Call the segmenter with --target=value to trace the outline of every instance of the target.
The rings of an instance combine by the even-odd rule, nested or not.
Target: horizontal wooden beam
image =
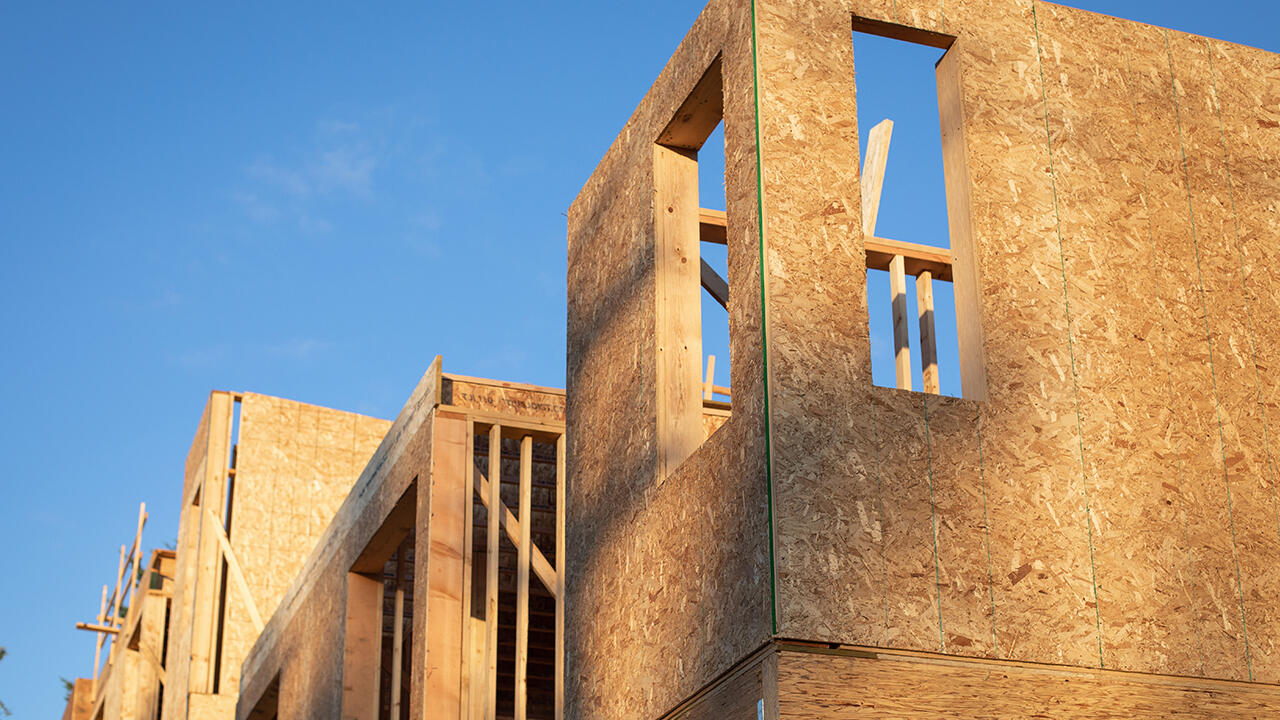
[[[81,622],[77,622],[75,626],[76,629],[84,630],[103,633],[118,634],[121,628]]]
[[[952,282],[952,257],[949,249],[872,236],[865,240],[866,268],[887,271],[894,255],[904,256],[906,274],[916,276],[925,271],[931,272],[934,280]],[[725,245],[726,216],[723,211],[700,209],[701,241]]]
[[[727,216],[725,211],[700,208],[699,216],[700,241],[723,245],[727,245]]]
[[[899,241],[876,237],[866,238],[865,247],[867,269],[888,271],[894,256],[903,256],[906,275],[917,276],[923,272],[931,272],[933,279],[950,282],[952,278],[952,257],[949,249]]]

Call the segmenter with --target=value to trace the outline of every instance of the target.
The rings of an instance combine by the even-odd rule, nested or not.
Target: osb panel
[[[569,717],[658,717],[763,642],[769,633],[768,556],[763,457],[763,390],[754,165],[754,133],[749,14],[742,4],[714,1],[704,12],[569,210],[568,434],[568,526],[567,713]],[[723,56],[730,282],[732,287],[729,311],[732,352],[733,414],[694,455],[663,479],[657,474],[654,239],[652,198],[654,141],[717,54]]]
[[[1265,477],[1256,477],[1250,493],[1272,501],[1273,522],[1280,535],[1280,517],[1276,517],[1275,424],[1280,417],[1275,369],[1280,366],[1280,349],[1273,339],[1280,337],[1280,288],[1272,277],[1272,269],[1280,263],[1280,212],[1276,212],[1280,196],[1280,57],[1255,49],[1215,42],[1210,43],[1216,94],[1229,173],[1228,199],[1232,208],[1232,230],[1238,244],[1251,333],[1258,397],[1262,406],[1259,420],[1265,452],[1255,461],[1266,469]],[[1249,632],[1256,639],[1258,624],[1269,629],[1253,663],[1254,678],[1266,682],[1280,682],[1280,669],[1276,668],[1275,645],[1280,634],[1275,628],[1277,606],[1267,599],[1276,597],[1279,565],[1273,549],[1270,562],[1249,561],[1242,568],[1247,579],[1246,604],[1254,613]],[[1246,553],[1275,546],[1266,522],[1245,528],[1239,539]],[[1249,84],[1234,81],[1242,77],[1255,79]]]
[[[1193,613],[1189,598],[1187,548],[1183,528],[1174,448],[1170,444],[1167,348],[1152,230],[1146,211],[1143,154],[1129,74],[1129,40],[1125,22],[1047,5],[1038,8],[1038,24],[1046,76],[1045,93],[1054,157],[1055,178],[1072,325],[1086,481],[1093,509],[1090,517],[1098,591],[1102,663],[1120,669],[1192,674],[1199,670]]]
[[[354,484],[298,574],[291,581],[281,601],[239,669],[243,671],[236,717],[244,719],[278,676],[280,718],[308,718],[337,717],[341,709],[342,644],[344,633],[346,575],[393,509],[418,477],[429,477],[432,439],[430,417],[438,401],[436,387],[439,364],[438,357],[419,383]],[[370,425],[357,422],[357,435],[371,437]]]
[[[825,720],[837,718],[1024,718],[1033,717],[1074,718],[1225,719],[1268,717],[1280,712],[1280,693],[1268,687],[1220,683],[1161,682],[1158,678],[1120,673],[1098,673],[986,663],[921,661],[909,659],[872,658],[781,651],[778,655],[779,718],[783,720]]]
[[[1275,678],[1276,595],[1278,544],[1269,421],[1280,412],[1269,372],[1277,307],[1264,269],[1276,230],[1275,90],[1263,89],[1278,67],[1273,55],[1173,33],[1110,18],[1025,0],[943,3],[782,1],[759,3],[772,421],[781,635],[1057,663],[1238,679]],[[898,401],[894,391],[869,390],[857,187],[856,113],[847,22],[847,12],[958,36],[961,69],[989,387],[985,403]]]
[[[230,539],[262,618],[269,618],[381,441],[390,422],[275,397],[246,393],[242,400]],[[241,664],[258,636],[239,595],[229,591],[224,631],[221,693],[237,694]]]

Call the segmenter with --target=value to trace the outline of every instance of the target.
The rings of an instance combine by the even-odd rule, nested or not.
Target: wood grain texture
[[[1269,717],[1280,711],[1280,695],[1274,687],[1182,682],[1135,674],[1082,672],[1055,668],[887,657],[868,658],[783,651],[778,654],[779,717],[783,720],[833,720],[837,718],[979,718],[1006,719],[1037,717],[1069,718],[1220,719]]]

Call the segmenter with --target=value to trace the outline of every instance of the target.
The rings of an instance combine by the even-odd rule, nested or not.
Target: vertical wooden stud
[[[655,145],[654,167],[655,259],[656,277],[657,381],[658,477],[663,478],[696,450],[703,440],[701,389],[701,273],[698,189],[698,165],[695,151]]]
[[[873,236],[875,232],[883,184],[888,152],[894,122],[886,118],[871,129],[869,134],[868,143],[861,175],[863,233],[867,236]]]
[[[475,473],[474,421],[468,420],[466,424],[465,475],[466,497],[463,538],[463,563],[461,619],[462,635],[462,656],[463,660],[460,682],[461,717],[467,719],[472,717],[471,700],[471,673],[472,639],[471,626],[473,549]]]
[[[566,539],[565,527],[566,509],[566,440],[563,434],[557,438],[556,451],[556,520],[555,559],[556,563],[555,616],[554,720],[562,720],[564,712],[564,689],[565,603]],[[708,378],[708,386],[711,381],[711,372],[714,366],[714,356],[710,356]]]
[[[910,357],[907,312],[906,281],[904,256],[895,255],[890,264],[890,287],[892,299],[892,312],[895,352],[895,364],[897,388],[907,390],[912,390],[912,377]]]
[[[714,387],[715,364],[716,360],[715,355],[708,355],[707,360],[706,372],[703,387],[703,399],[708,400],[713,399]]]
[[[527,720],[527,685],[529,592],[531,549],[531,536],[532,436],[526,435],[521,440],[520,467],[519,506],[520,540],[518,550],[515,677],[515,705],[514,720]]]
[[[390,682],[390,720],[399,720],[401,716],[403,657],[404,593],[405,552],[408,546],[407,537],[396,550],[394,592],[392,662]]]
[[[972,220],[970,178],[964,129],[965,123],[963,101],[961,94],[961,59],[964,51],[962,38],[954,44],[937,64],[936,71],[950,243],[953,259],[953,276],[962,396],[968,399],[983,400],[986,396],[986,379],[983,349],[984,335],[981,322],[981,276],[977,263]]]
[[[101,651],[104,644],[105,634],[98,631],[95,647],[94,673],[93,677],[96,683],[99,673],[100,667]],[[98,625],[103,626],[106,619],[107,597],[107,586],[104,584],[102,588],[100,608],[97,618]]]
[[[497,681],[498,599],[499,537],[501,518],[501,497],[500,493],[501,475],[501,426],[496,424],[491,427],[489,435],[489,494],[487,522],[486,589],[486,662],[486,704],[484,716],[486,720],[496,720]]]
[[[940,384],[937,357],[934,306],[932,284],[932,272],[923,271],[916,277],[916,286],[920,335],[920,347],[922,370],[922,391],[938,395],[940,391]]]

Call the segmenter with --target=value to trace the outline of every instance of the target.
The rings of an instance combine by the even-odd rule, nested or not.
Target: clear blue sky
[[[174,539],[183,461],[209,389],[251,390],[391,418],[433,355],[443,353],[447,370],[555,385],[564,383],[565,210],[699,11],[700,3],[660,1],[639,8],[618,3],[241,4],[105,3],[7,3],[0,7],[0,271],[5,350],[0,357],[0,432],[6,473],[0,484],[0,642],[10,653],[0,665],[0,699],[20,718],[57,717],[64,705],[58,677],[91,674],[93,636],[72,627],[96,613],[99,588],[115,570],[117,547],[131,536],[138,501],[152,510],[145,541],[150,548]],[[1280,13],[1267,1],[1206,6],[1200,2],[1078,0],[1079,6],[1278,51]],[[913,100],[889,100],[887,113],[911,113]],[[897,204],[890,173],[885,218]]]

